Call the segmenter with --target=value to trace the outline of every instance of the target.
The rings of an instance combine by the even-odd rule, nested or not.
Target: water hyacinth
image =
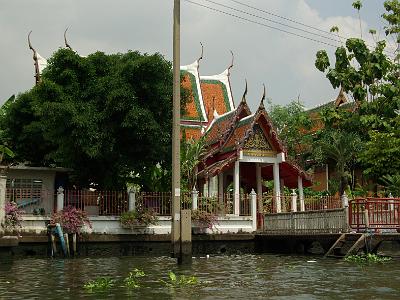
[[[6,229],[11,229],[20,228],[21,226],[22,217],[23,211],[19,209],[18,208],[17,204],[14,202],[6,202],[5,207],[5,221],[4,225]]]
[[[86,212],[76,208],[72,206],[68,206],[59,212],[53,213],[51,217],[50,224],[54,226],[57,223],[59,223],[63,229],[64,232],[70,234],[76,233],[79,234],[81,233],[81,228],[86,225],[92,229],[92,226]]]

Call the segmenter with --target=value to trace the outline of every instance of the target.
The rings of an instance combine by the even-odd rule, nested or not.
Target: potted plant
[[[137,209],[132,211],[125,212],[121,214],[120,220],[122,227],[126,228],[130,228],[132,229],[136,227],[146,227],[149,225],[156,225],[158,220],[156,212],[152,209],[144,208],[142,208],[141,207]]]
[[[213,213],[201,210],[193,210],[191,216],[191,217],[193,224],[194,233],[205,233],[207,229],[212,229],[217,222],[217,216]]]

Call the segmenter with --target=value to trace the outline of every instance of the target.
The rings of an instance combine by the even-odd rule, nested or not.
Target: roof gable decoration
[[[253,130],[252,134],[250,134],[244,143],[243,149],[243,153],[244,155],[253,156],[275,156],[277,153],[272,146],[265,136],[265,135],[263,131],[258,124],[256,124]]]
[[[197,111],[199,117],[196,121],[208,121],[207,117],[206,112],[204,105],[201,88],[200,87],[200,78],[198,70],[199,66],[199,60],[203,57],[201,57],[190,65],[180,66],[181,74],[185,75],[188,74],[191,86],[191,90],[195,107]],[[187,116],[183,116],[182,119],[183,120],[189,121],[194,120]]]
[[[266,96],[265,84],[264,86],[263,95],[258,109],[253,118],[250,128],[241,142],[240,148],[244,148],[247,141],[250,137],[256,134],[261,134],[271,146],[273,151],[265,149],[258,149],[264,151],[268,151],[263,154],[271,157],[271,155],[283,152],[286,157],[286,150],[283,144],[280,140],[266,111],[264,106],[265,94]],[[241,103],[246,104],[245,100],[246,90]],[[247,90],[247,84],[245,89]],[[262,152],[258,153],[262,155]],[[254,154],[254,152],[249,152]]]
[[[201,88],[202,90],[204,103],[206,110],[207,115],[212,119],[214,113],[223,114],[227,112],[235,109],[230,81],[230,71],[233,66],[234,56],[231,50],[232,60],[230,66],[226,70],[221,73],[216,75],[206,76],[200,76]]]
[[[203,85],[208,84],[218,85],[222,91],[224,98],[224,103],[226,107],[226,111],[230,111],[234,109],[234,105],[229,78],[229,69],[226,69],[225,71],[217,75],[205,76],[200,76],[200,80]]]

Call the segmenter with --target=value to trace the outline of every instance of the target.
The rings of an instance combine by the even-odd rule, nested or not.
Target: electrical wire
[[[211,0],[202,0],[204,1],[233,10],[234,11],[238,12],[254,17],[273,23],[292,29],[296,30],[312,35],[326,39],[339,43],[341,43],[341,41],[337,39],[332,37],[328,37],[317,33],[306,30],[293,26],[277,21],[264,17],[259,16],[242,10],[225,5]],[[332,35],[331,33],[328,34]]]
[[[326,30],[320,29],[316,27],[297,21],[290,18],[286,17],[280,15],[267,10],[258,8],[241,2],[236,0],[227,0],[237,4],[253,9],[273,16],[299,25],[324,33],[335,36],[337,36],[340,38],[346,39],[347,38],[340,35],[335,35],[331,32]]]
[[[311,29],[327,34],[331,35],[335,37],[339,38],[339,42],[341,43],[340,39],[348,40],[347,39],[349,38],[338,34],[338,32],[335,34],[332,32],[326,30],[320,29],[314,26],[309,25],[292,19],[287,17],[285,17],[267,10],[255,7],[242,2],[237,0],[226,0],[237,4],[238,4],[269,15],[297,24],[305,27]],[[382,51],[384,52],[390,57],[393,59],[395,57],[392,52],[392,51],[385,49]],[[375,48],[374,47],[368,44],[365,45],[371,49]],[[389,45],[390,44],[388,40],[386,39]],[[208,0],[203,0],[206,1]]]
[[[259,25],[282,32],[287,34],[305,39],[319,43],[335,48],[339,47],[337,46],[339,45],[333,45],[333,44],[303,35],[288,31],[280,28],[256,21],[240,16],[236,15],[232,13],[217,9],[197,2],[190,0],[182,0],[184,1],[201,7],[206,8],[212,11],[224,14],[235,18]]]
[[[232,13],[214,8],[200,3],[189,0],[183,0],[189,3],[206,8],[215,12],[221,13],[232,17],[256,24],[272,29],[276,30],[295,36],[336,48],[339,46],[337,45],[333,45],[324,41],[302,35],[279,28],[262,23],[239,16]],[[310,34],[315,35],[327,39],[329,39],[342,44],[342,42],[337,40],[333,39],[317,34],[292,26],[275,21],[265,18],[246,12],[237,9],[211,0],[203,0],[211,3],[225,7],[229,9],[237,11],[254,17],[259,18],[272,22]],[[274,14],[240,2],[236,0],[228,0],[230,1],[244,5],[249,7],[272,15],[277,16],[283,19],[291,20],[292,22],[297,23],[310,28],[317,29],[315,27],[307,25],[303,23],[295,21],[289,18],[282,17],[277,14]],[[384,52],[392,59],[394,58],[393,53],[385,49]],[[318,29],[319,31],[332,34],[334,33]],[[347,39],[347,38],[339,35],[335,35],[340,38]],[[373,49],[373,47],[369,45],[365,45],[371,49]]]

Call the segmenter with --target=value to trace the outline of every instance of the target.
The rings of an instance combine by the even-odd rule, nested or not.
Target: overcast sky
[[[34,70],[32,54],[27,45],[27,33],[32,30],[31,40],[38,53],[47,58],[60,47],[64,47],[63,36],[64,29],[69,26],[68,43],[83,56],[96,51],[102,51],[106,53],[125,52],[130,49],[148,53],[161,52],[169,61],[172,57],[172,22],[173,0],[70,0],[66,1],[46,0],[0,0],[0,104],[13,95],[29,89],[34,85]],[[200,41],[204,46],[204,56],[200,64],[200,75],[211,75],[221,73],[231,63],[230,49],[235,53],[235,63],[231,77],[234,101],[238,104],[244,89],[244,81],[247,77],[249,88],[248,101],[252,110],[257,107],[262,94],[262,84],[266,83],[268,96],[277,104],[286,104],[299,96],[308,108],[326,102],[336,97],[337,91],[333,90],[325,76],[314,67],[315,53],[320,49],[326,49],[332,52],[333,47],[300,38],[240,19],[210,10],[181,0],[181,65],[190,64],[200,56]],[[278,15],[327,31],[335,24],[340,28],[340,34],[345,36],[360,37],[360,31],[357,13],[351,6],[352,0],[240,0],[238,1]],[[306,30],[310,29],[241,5],[230,0],[211,0],[252,14],[248,15],[222,7],[205,0],[190,0],[198,3],[234,14],[265,25],[277,27],[329,43],[336,44],[333,41],[268,22],[263,18],[267,18]],[[384,25],[380,17],[383,12],[383,0],[363,0],[364,7],[361,12],[363,35],[368,36],[368,29],[373,28],[379,30]],[[313,33],[324,34],[314,30]]]

